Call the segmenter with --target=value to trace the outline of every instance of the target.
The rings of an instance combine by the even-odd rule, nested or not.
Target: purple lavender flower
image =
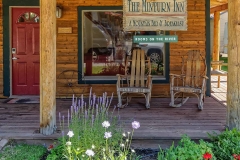
[[[61,112],[59,112],[59,121],[61,125]]]
[[[92,115],[92,125],[93,127],[94,119],[94,115]]]
[[[89,112],[85,111],[85,116],[86,120],[88,117],[88,113]]]
[[[81,106],[82,108],[84,104],[83,95],[81,95]]]
[[[69,126],[69,120],[70,116],[69,109],[68,111],[68,128]]]
[[[80,107],[81,106],[81,102],[79,98],[78,100],[78,106]]]
[[[90,103],[92,92],[92,87],[90,88],[89,99],[89,105]]]
[[[93,95],[93,106],[95,106],[96,99],[96,95],[94,93]]]

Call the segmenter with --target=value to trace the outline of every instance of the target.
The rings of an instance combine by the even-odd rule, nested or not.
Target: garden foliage
[[[111,112],[109,108],[113,97],[108,98],[105,92],[102,97],[98,97],[90,92],[90,95],[88,99],[88,104],[84,101],[83,96],[79,99],[73,99],[72,105],[70,110],[69,110],[67,118],[59,114],[60,119],[61,123],[62,137],[60,141],[60,145],[57,147],[52,149],[51,153],[48,157],[49,160],[60,159],[76,160],[101,159],[114,160],[137,159],[135,155],[135,151],[130,148],[133,131],[125,133],[122,129],[118,114],[114,114],[116,108],[115,106]],[[140,125],[139,122],[134,121],[132,124],[133,129],[137,129]],[[68,128],[66,130],[64,127],[64,120],[67,119]]]

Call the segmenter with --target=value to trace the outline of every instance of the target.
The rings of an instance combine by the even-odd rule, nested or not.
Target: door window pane
[[[26,12],[19,17],[17,22],[20,23],[26,22],[29,23],[39,23],[39,17],[36,13],[30,12]]]

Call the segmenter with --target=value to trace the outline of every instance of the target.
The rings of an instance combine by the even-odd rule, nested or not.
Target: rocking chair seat
[[[123,88],[118,88],[117,91],[125,92],[130,93],[147,93],[151,92],[151,89],[147,87],[121,87]]]
[[[178,87],[180,86],[176,87],[172,87],[172,89],[175,91],[184,92],[188,93],[186,92],[191,93],[202,93],[202,88],[196,88],[185,86]]]

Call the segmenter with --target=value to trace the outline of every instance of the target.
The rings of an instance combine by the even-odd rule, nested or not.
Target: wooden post
[[[212,57],[213,61],[219,61],[219,53],[220,37],[220,13],[219,11],[215,11],[214,14],[214,40],[213,49],[213,53]],[[219,66],[216,65],[215,67],[213,64],[213,69],[219,69]]]
[[[56,128],[56,0],[40,0],[40,133],[45,135],[49,135],[53,134]]]
[[[240,129],[240,76],[240,1],[238,0],[228,0],[228,63],[227,94],[227,124],[230,129],[236,128]]]

